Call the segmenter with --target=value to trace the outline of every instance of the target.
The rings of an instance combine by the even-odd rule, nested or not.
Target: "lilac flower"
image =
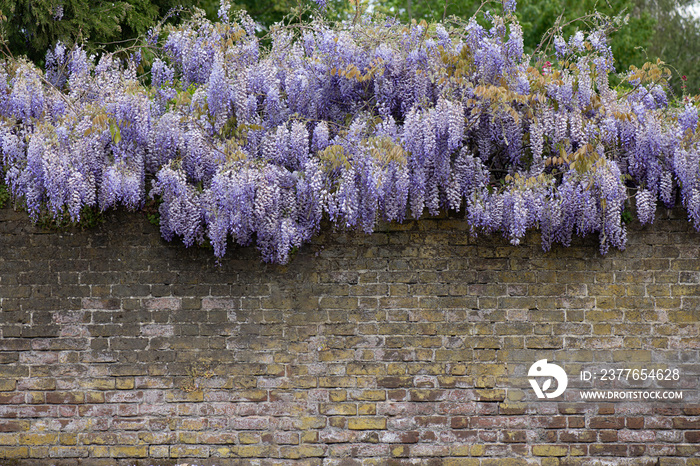
[[[167,164],[177,156],[182,144],[182,135],[179,121],[179,117],[176,113],[169,112],[159,118],[157,123],[153,126],[148,136],[148,154],[146,162],[146,169],[151,173],[155,173],[161,167]]]
[[[638,217],[641,223],[642,224],[653,223],[656,207],[656,197],[650,190],[641,189],[637,191],[635,197]]]
[[[683,110],[678,117],[678,121],[681,127],[681,132],[691,131],[689,132],[695,133],[697,129],[698,125],[699,118],[698,113],[698,109],[694,105],[690,104],[686,104]]]
[[[554,41],[555,50],[558,57],[561,58],[563,57],[568,53],[566,41],[560,36],[555,36]]]
[[[511,25],[508,41],[507,40],[506,46],[507,56],[512,63],[519,63],[523,57],[524,51],[523,32],[519,24],[515,23]]]
[[[219,120],[219,125],[223,124],[228,117],[231,99],[230,86],[224,69],[223,56],[217,53],[214,63],[213,68],[207,83],[207,105],[210,115]]]
[[[505,0],[503,8],[504,8],[504,14],[511,14],[515,12],[517,4],[516,0]]]
[[[38,75],[36,71],[27,66],[22,66],[17,72],[11,84],[11,89],[7,104],[11,115],[20,120],[26,121],[32,118],[39,118],[44,110],[44,90]]]
[[[62,42],[58,41],[55,45],[53,49],[49,49],[46,54],[45,60],[46,74],[46,79],[55,87],[61,89],[65,84],[67,80],[67,76],[64,69],[66,65],[66,47]]]
[[[312,146],[314,151],[320,151],[326,148],[330,144],[329,139],[329,130],[328,125],[324,120],[315,125],[313,135]]]
[[[226,0],[221,0],[220,2],[220,6],[218,10],[217,15],[220,20],[225,23],[229,21],[229,17],[228,14],[231,7],[230,1]]]

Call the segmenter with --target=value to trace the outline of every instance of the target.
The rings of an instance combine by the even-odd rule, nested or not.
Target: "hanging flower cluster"
[[[47,53],[45,72],[22,60],[5,61],[0,68],[0,155],[5,181],[15,196],[23,198],[33,219],[44,211],[78,220],[83,206],[140,208],[148,197],[159,196],[162,237],[181,237],[187,246],[209,240],[217,257],[224,256],[228,243],[256,244],[265,261],[285,263],[292,251],[318,233],[323,217],[342,227],[372,232],[378,220],[399,221],[449,209],[462,212],[474,231],[501,232],[517,245],[528,229],[539,228],[545,250],[555,243],[569,244],[573,235],[599,234],[601,252],[624,247],[626,236],[621,214],[632,193],[641,223],[653,222],[657,201],[671,207],[679,196],[696,228],[700,229],[700,135],[697,98],[688,98],[680,105],[669,104],[664,67],[649,64],[623,75],[623,83],[611,89],[608,78],[614,71],[610,48],[601,30],[554,38],[554,53],[544,65],[523,54],[522,30],[511,14],[490,17],[490,29],[473,20],[461,27],[366,20],[360,24],[331,27],[320,19],[298,28],[276,26],[269,35],[270,45],[263,47],[256,35],[256,24],[248,17],[231,18],[223,6],[217,24],[199,17],[162,35],[156,59],[145,65],[138,53],[123,61],[112,55],[90,57],[81,49],[57,45]],[[143,65],[151,72],[144,78],[136,73]]]

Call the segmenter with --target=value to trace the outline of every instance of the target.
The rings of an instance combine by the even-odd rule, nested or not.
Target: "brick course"
[[[232,248],[218,265],[210,250],[163,242],[156,228],[137,213],[111,212],[106,223],[92,231],[45,232],[30,224],[25,214],[3,208],[0,219],[0,465],[148,464],[461,465],[700,465],[700,238],[680,211],[659,210],[654,226],[629,225],[627,249],[600,256],[596,237],[574,239],[572,247],[543,252],[535,232],[516,248],[501,237],[471,237],[461,219],[445,217],[383,226],[374,235],[326,231],[284,266],[263,264],[254,248]],[[527,379],[530,364],[545,358],[566,368],[570,388],[558,399],[538,400]],[[682,401],[614,400],[587,401],[579,393],[587,388],[683,390]],[[678,369],[679,381],[580,381],[580,370]]]

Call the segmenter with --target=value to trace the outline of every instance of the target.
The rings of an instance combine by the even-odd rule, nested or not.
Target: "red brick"
[[[619,429],[623,428],[625,424],[625,418],[607,417],[592,417],[589,422],[589,427],[592,429]]]

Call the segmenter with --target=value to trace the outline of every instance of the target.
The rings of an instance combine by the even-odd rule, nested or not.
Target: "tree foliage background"
[[[59,40],[67,44],[80,43],[87,43],[90,49],[105,47],[111,49],[126,45],[128,40],[143,34],[161,18],[165,17],[171,9],[177,6],[190,7],[196,4],[195,0],[6,0],[0,0],[0,11],[7,18],[6,30],[1,33],[8,42],[8,46],[13,55],[26,55],[36,63],[41,63],[49,47]]]
[[[670,83],[677,94],[682,93],[684,85],[690,92],[698,92],[700,85],[700,20],[686,13],[690,7],[697,4],[697,0],[519,0],[516,14],[524,32],[525,50],[530,53],[536,50],[546,32],[554,25],[565,37],[585,27],[586,19],[597,11],[610,17],[620,14],[627,17],[627,23],[611,36],[617,71],[625,71],[633,64],[639,66],[646,61],[662,60],[678,71]],[[215,19],[219,6],[219,0],[0,0],[0,12],[7,17],[8,30],[3,32],[13,55],[25,55],[40,64],[48,48],[59,40],[69,44],[77,42],[88,43],[88,49],[106,48],[113,49],[144,33],[176,6],[190,8],[194,6],[204,9],[210,19]],[[326,14],[338,20],[353,18],[358,1],[361,9],[398,17],[401,21],[424,20],[434,22],[455,16],[464,19],[471,17],[481,7],[478,0],[327,0]],[[238,0],[231,3],[234,9],[245,10],[264,28],[282,20],[301,6],[312,4],[311,0]]]

